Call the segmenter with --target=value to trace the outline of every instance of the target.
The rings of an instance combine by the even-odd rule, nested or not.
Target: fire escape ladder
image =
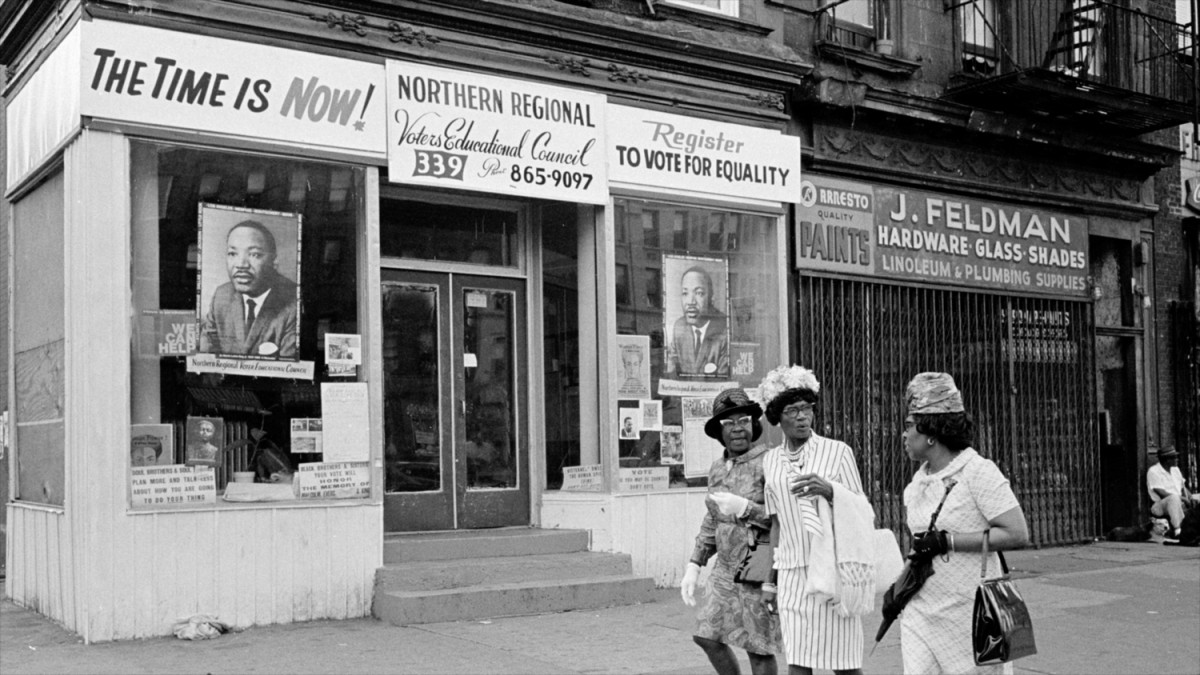
[[[1042,67],[1078,77],[1085,77],[1095,72],[1099,43],[1105,21],[1106,13],[1101,3],[1084,0],[1065,0],[1065,5],[1051,38],[1049,47],[1045,55]]]

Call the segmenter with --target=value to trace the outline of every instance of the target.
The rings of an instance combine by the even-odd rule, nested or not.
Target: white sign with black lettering
[[[621,468],[619,474],[618,491],[623,492],[654,491],[668,489],[670,468],[665,466],[658,467],[634,468]]]
[[[392,182],[604,205],[609,197],[605,153],[605,96],[592,92],[390,59],[386,62],[388,122],[388,176]]]
[[[173,506],[203,504],[216,504],[216,487],[215,472],[212,467],[196,467],[181,465],[131,467],[131,503],[134,507],[157,506]]]
[[[799,190],[801,167],[800,139],[779,131],[611,104],[607,108],[609,178],[613,183],[666,188],[709,195],[722,195],[776,202],[791,202]]]
[[[297,472],[300,499],[336,499],[370,497],[370,471],[368,462],[320,462],[318,463],[301,463]]]
[[[573,466],[563,467],[563,481],[561,489],[567,491],[600,491],[602,487],[602,465],[596,464],[595,465]]]

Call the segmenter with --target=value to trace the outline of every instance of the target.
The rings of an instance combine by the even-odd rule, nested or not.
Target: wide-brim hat
[[[722,428],[719,422],[724,418],[745,413],[757,421],[763,414],[763,410],[759,404],[750,399],[749,395],[742,388],[732,388],[723,391],[714,398],[712,416],[706,423],[704,428],[706,435],[717,440],[722,440]],[[752,430],[752,442],[758,439],[762,431],[760,426]]]

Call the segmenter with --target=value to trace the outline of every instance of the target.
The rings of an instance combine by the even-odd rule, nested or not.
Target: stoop
[[[385,534],[384,567],[377,569],[372,613],[375,617],[396,625],[405,625],[588,609],[655,601],[656,597],[653,579],[633,576],[631,560],[626,554],[588,552],[588,532],[575,530],[552,530],[523,527],[445,532]]]

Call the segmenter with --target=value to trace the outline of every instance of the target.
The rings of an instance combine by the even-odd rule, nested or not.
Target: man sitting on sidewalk
[[[1186,511],[1195,507],[1195,498],[1186,488],[1184,479],[1177,465],[1178,453],[1174,447],[1168,446],[1158,451],[1158,462],[1148,470],[1146,480],[1147,487],[1153,503],[1151,510],[1152,514],[1158,517],[1166,517],[1169,521],[1171,530],[1167,535],[1178,540]]]

